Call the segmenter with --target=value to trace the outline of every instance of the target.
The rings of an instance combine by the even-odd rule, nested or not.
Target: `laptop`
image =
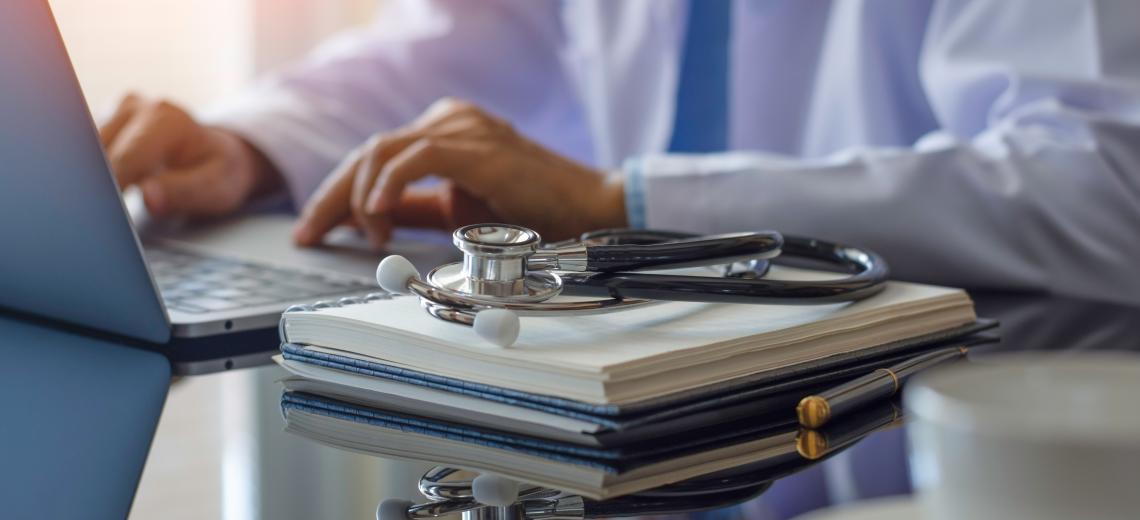
[[[133,339],[165,352],[179,373],[200,373],[268,361],[266,353],[277,346],[275,329],[280,313],[292,304],[361,296],[378,290],[370,279],[315,267],[302,268],[215,254],[161,240],[143,242],[136,232],[101,147],[98,134],[46,0],[15,0],[0,2],[0,92],[0,308],[48,318]]]

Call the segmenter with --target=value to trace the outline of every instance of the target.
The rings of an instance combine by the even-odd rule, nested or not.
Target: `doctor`
[[[502,220],[531,226],[552,240],[595,228],[629,226],[716,232],[768,228],[867,245],[888,257],[897,277],[963,286],[1034,289],[1138,303],[1140,293],[1140,33],[1140,4],[1129,0],[881,1],[706,0],[440,1],[390,0],[369,30],[342,36],[319,49],[303,63],[272,77],[200,122],[171,104],[129,97],[101,130],[121,186],[138,184],[151,211],[161,215],[215,215],[235,210],[256,197],[285,189],[302,210],[295,239],[312,246],[333,226],[352,222],[382,246],[394,226],[451,227],[471,221]],[[428,188],[414,184],[429,175],[446,179]]]

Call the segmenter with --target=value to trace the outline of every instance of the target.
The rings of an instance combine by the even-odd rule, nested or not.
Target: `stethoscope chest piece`
[[[536,303],[548,300],[558,295],[562,289],[562,281],[555,272],[528,269],[528,259],[537,252],[541,242],[540,236],[534,231],[517,226],[499,225],[471,225],[460,228],[453,233],[453,243],[463,254],[463,261],[440,266],[432,270],[427,277],[428,284],[492,304]]]

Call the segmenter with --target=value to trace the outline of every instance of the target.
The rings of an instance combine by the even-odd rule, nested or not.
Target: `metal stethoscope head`
[[[861,299],[881,290],[889,272],[884,261],[871,251],[818,240],[785,236],[773,231],[701,236],[670,231],[608,230],[586,234],[581,239],[544,246],[538,233],[524,227],[507,224],[478,224],[461,227],[453,233],[453,243],[463,254],[463,261],[439,266],[423,278],[409,260],[397,255],[386,257],[377,268],[377,281],[386,292],[417,295],[428,313],[443,320],[473,327],[479,336],[498,346],[511,346],[517,339],[520,327],[519,317],[594,314],[670,301],[784,304],[820,304]],[[780,257],[822,262],[849,275],[836,280],[806,282],[765,279],[768,260]],[[723,266],[721,277],[637,272],[699,266]],[[559,295],[587,297],[591,299],[555,300]]]

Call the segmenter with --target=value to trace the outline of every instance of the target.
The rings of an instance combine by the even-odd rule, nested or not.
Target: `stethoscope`
[[[882,290],[889,271],[883,258],[866,249],[814,239],[781,235],[775,231],[706,235],[665,231],[609,230],[589,233],[575,240],[543,245],[539,234],[524,227],[506,224],[478,224],[461,227],[453,233],[453,243],[463,254],[463,261],[439,266],[422,278],[410,261],[396,254],[382,259],[377,269],[377,282],[390,293],[417,295],[426,311],[441,320],[473,327],[479,336],[498,346],[513,345],[519,333],[519,316],[555,316],[593,314],[628,309],[666,301],[800,305],[812,305],[861,300]],[[848,276],[822,281],[781,280],[765,278],[771,260],[775,258],[825,265]],[[719,267],[720,276],[636,272],[691,267]],[[582,298],[552,300],[559,295]]]
[[[655,490],[604,501],[595,501],[549,488],[519,483],[493,474],[478,474],[472,479],[469,472],[437,465],[422,476],[418,485],[419,490],[429,501],[420,505],[402,499],[387,499],[378,504],[376,520],[415,520],[462,514],[463,519],[480,520],[488,519],[501,520],[584,519],[657,514],[674,514],[726,507],[747,501],[765,492],[777,477],[769,472],[746,472],[722,476],[711,476],[666,486]]]

